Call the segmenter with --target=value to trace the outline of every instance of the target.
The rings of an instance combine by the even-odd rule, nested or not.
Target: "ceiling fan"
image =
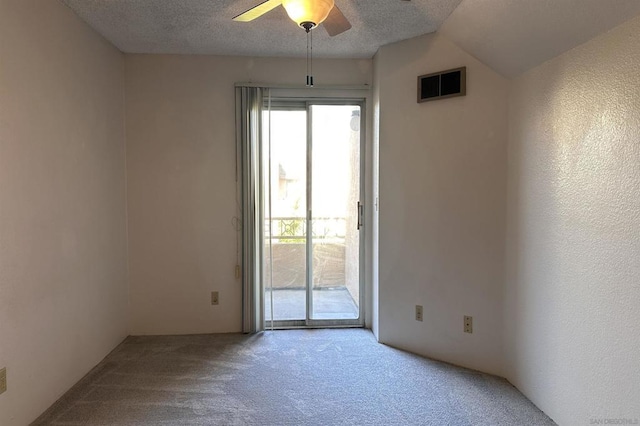
[[[241,22],[249,22],[263,15],[277,7],[282,5],[291,19],[308,32],[322,23],[329,36],[335,36],[344,32],[351,28],[351,24],[336,5],[333,0],[266,0],[254,7],[234,17],[233,20]]]

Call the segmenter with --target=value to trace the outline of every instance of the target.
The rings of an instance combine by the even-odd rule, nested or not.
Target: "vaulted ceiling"
[[[504,75],[510,77],[515,76],[548,60],[640,14],[640,0],[465,0],[456,9],[441,27],[440,31],[465,50]],[[640,33],[637,40],[640,44]]]
[[[515,76],[618,25],[640,13],[640,0],[334,0],[353,25],[352,29],[332,38],[321,28],[313,30],[313,49],[315,57],[371,58],[380,46],[439,30],[462,48],[505,76]],[[306,35],[288,17],[281,6],[250,23],[233,22],[234,16],[260,3],[263,0],[61,0],[97,31],[123,52],[136,53],[202,54],[289,57],[303,57],[306,51]]]
[[[260,18],[248,23],[231,21],[234,16],[260,3],[265,0],[62,0],[82,18],[123,52],[136,53],[168,53],[292,57],[300,57],[306,54],[306,33],[289,19],[283,7],[278,7]],[[371,58],[381,45],[436,31],[462,0],[334,0],[351,24],[353,29],[331,38],[322,27],[313,30],[313,49],[315,57],[358,58]]]

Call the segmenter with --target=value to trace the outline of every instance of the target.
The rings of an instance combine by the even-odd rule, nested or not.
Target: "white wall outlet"
[[[467,333],[473,333],[473,317],[471,316],[464,316],[464,332]]]
[[[211,292],[211,305],[219,305],[219,292],[215,291],[213,292]]]
[[[6,368],[4,368],[0,370],[0,394],[4,393],[7,389],[6,370]]]
[[[421,305],[416,305],[415,308],[415,317],[416,321],[423,321],[423,306]]]

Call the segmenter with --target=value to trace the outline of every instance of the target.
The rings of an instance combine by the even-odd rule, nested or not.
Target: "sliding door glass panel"
[[[265,132],[263,139],[264,177],[265,230],[264,255],[265,321],[307,320],[307,287],[306,283],[307,267],[307,223],[307,180],[306,176],[307,152],[307,114],[305,110],[277,110],[264,114]]]
[[[360,199],[360,107],[351,105],[312,105],[310,109],[311,129],[311,213],[310,230],[311,280],[312,294],[308,301],[311,308],[310,319],[323,320],[358,319],[360,295],[360,249],[357,206]]]

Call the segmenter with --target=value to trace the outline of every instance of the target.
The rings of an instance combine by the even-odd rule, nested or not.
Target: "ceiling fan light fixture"
[[[322,23],[326,19],[334,5],[334,0],[282,0],[282,4],[290,18],[298,25],[306,29],[307,31]]]

